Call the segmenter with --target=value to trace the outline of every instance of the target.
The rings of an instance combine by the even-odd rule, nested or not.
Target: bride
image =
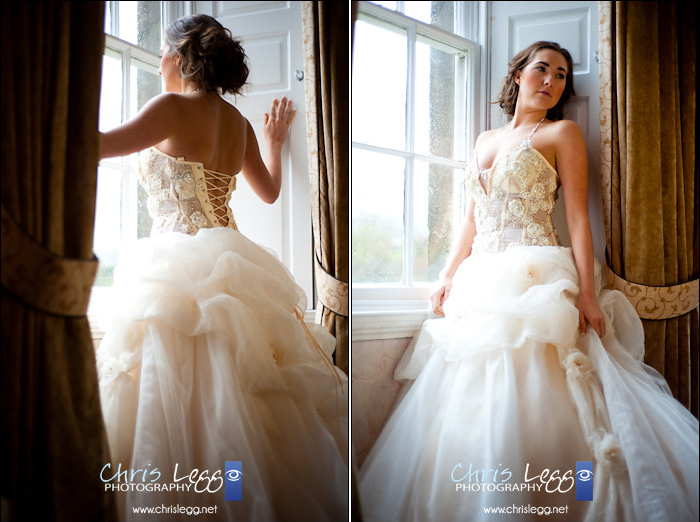
[[[513,57],[499,101],[511,121],[504,128],[480,134],[467,178],[471,196],[466,220],[431,301],[434,312],[445,317],[426,321],[396,369],[395,378],[407,381],[383,430],[359,472],[360,501],[365,521],[453,521],[556,520],[634,522],[698,520],[698,422],[672,395],[661,375],[643,362],[643,329],[637,314],[621,293],[604,289],[599,263],[594,260],[587,208],[587,171],[585,141],[576,123],[562,119],[564,105],[573,93],[572,57],[555,42],[536,42]],[[561,247],[550,218],[560,184],[563,189],[572,248]]]
[[[177,19],[165,32],[160,69],[166,92],[150,101],[134,119],[101,136],[101,158],[140,152],[139,179],[148,196],[148,208],[153,220],[152,234],[123,254],[115,273],[114,319],[97,353],[101,400],[112,459],[99,473],[106,489],[118,495],[121,514],[125,519],[182,519],[254,521],[290,520],[309,521],[347,519],[347,377],[331,363],[335,340],[322,328],[304,323],[305,297],[279,259],[238,232],[229,202],[240,172],[261,200],[271,203],[277,199],[281,182],[281,148],[295,113],[291,100],[274,101],[264,119],[264,135],[269,151],[264,163],[251,124],[220,95],[240,92],[249,74],[243,48],[215,19],[202,14]]]

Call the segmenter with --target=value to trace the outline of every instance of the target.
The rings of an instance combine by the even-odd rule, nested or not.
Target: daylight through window
[[[355,30],[352,87],[352,162],[353,168],[352,215],[352,276],[355,298],[367,298],[364,290],[424,287],[437,279],[449,253],[454,228],[460,224],[466,203],[464,186],[471,42],[452,34],[455,23],[455,2],[380,2],[393,9],[401,8],[413,18],[362,2]]]
[[[158,74],[159,60],[158,51],[161,44],[161,2],[108,2],[105,19],[106,40],[101,87],[99,130],[103,132],[114,128],[136,115],[146,102],[162,92],[162,82]],[[95,284],[98,288],[112,286],[114,269],[121,249],[126,242],[148,235],[151,225],[147,210],[145,193],[138,183],[136,173],[137,156],[105,159],[101,162],[98,171],[98,183],[94,240],[94,250],[101,263]]]

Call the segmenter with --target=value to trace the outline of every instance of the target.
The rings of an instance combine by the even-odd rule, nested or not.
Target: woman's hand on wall
[[[276,98],[271,102],[270,113],[264,113],[264,124],[263,133],[268,147],[281,147],[287,136],[292,121],[296,112],[292,107],[292,100],[283,97],[279,102]]]

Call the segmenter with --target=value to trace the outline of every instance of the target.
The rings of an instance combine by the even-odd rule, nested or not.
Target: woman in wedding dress
[[[467,177],[471,195],[466,219],[431,301],[434,311],[443,317],[426,321],[397,366],[395,378],[406,382],[383,430],[359,472],[360,501],[365,521],[446,521],[563,520],[609,522],[698,521],[698,421],[672,395],[661,375],[643,362],[643,328],[635,312],[620,292],[604,289],[600,265],[594,260],[587,208],[587,171],[585,141],[576,123],[562,119],[564,105],[573,93],[572,59],[567,51],[553,42],[536,42],[512,58],[499,102],[511,121],[503,128],[479,135]],[[562,185],[572,248],[560,246],[551,218],[558,186]]]
[[[184,519],[240,521],[335,521],[348,519],[347,377],[331,363],[335,339],[319,326],[304,324],[305,296],[285,267],[273,254],[238,233],[229,201],[239,172],[263,201],[275,202],[281,185],[281,148],[295,112],[289,99],[274,100],[263,124],[269,157],[263,163],[252,126],[221,94],[239,94],[249,75],[244,50],[215,19],[202,14],[177,19],[165,32],[160,69],[166,92],[150,101],[132,121],[102,135],[101,158],[140,152],[139,181],[148,194],[148,208],[154,222],[151,234],[123,253],[115,272],[114,316],[97,353],[100,393],[112,459],[99,473],[106,489],[118,495],[121,515],[125,519],[171,520]]]

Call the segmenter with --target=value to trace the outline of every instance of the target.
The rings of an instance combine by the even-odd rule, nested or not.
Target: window
[[[454,34],[463,24],[462,2],[361,2],[355,27],[352,85],[352,252],[353,314],[376,310],[425,310],[427,296],[449,254],[454,230],[461,223],[467,202],[465,186],[466,159],[474,139],[474,102],[478,44]]]
[[[153,1],[133,2],[106,2],[105,27],[106,38],[101,87],[99,129],[104,132],[114,128],[136,115],[146,102],[162,92],[162,83],[158,71],[160,60],[158,55],[161,42],[161,2]],[[98,178],[94,241],[94,250],[100,262],[99,271],[94,284],[89,313],[93,316],[98,315],[108,298],[108,289],[112,286],[114,269],[124,243],[149,235],[151,223],[146,206],[146,195],[138,183],[136,174],[137,158],[136,154],[127,157],[101,160],[98,170]]]

